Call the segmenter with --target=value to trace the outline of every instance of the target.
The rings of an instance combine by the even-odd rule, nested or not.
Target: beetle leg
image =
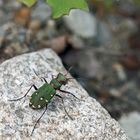
[[[59,96],[61,95],[55,94],[55,96],[59,97],[62,101],[62,102],[64,109],[65,112],[70,119],[73,120],[73,119],[68,113],[66,109],[64,104],[63,97]]]
[[[33,86],[35,90],[39,90],[38,89],[34,84],[30,87],[32,88]],[[29,89],[28,93],[30,91]]]
[[[33,86],[36,91],[37,89],[38,88],[34,85],[32,85],[28,90],[25,95],[19,98],[10,100],[8,101],[17,101],[22,99],[22,98],[26,97],[29,92]]]
[[[33,133],[35,129],[37,124],[38,124],[40,120],[43,116],[47,110],[47,104],[46,107],[42,114],[38,119],[35,124],[33,128],[30,136],[32,136]]]
[[[69,94],[70,94],[77,99],[79,100],[81,100],[77,97],[72,93],[71,92],[59,89],[59,91]]]
[[[43,77],[40,78],[42,79],[46,82],[44,83],[48,83],[46,79]]]

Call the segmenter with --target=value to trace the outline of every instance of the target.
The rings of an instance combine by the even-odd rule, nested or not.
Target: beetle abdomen
[[[50,84],[46,83],[45,84],[32,94],[29,105],[30,105],[31,108],[36,109],[40,109],[44,107],[50,102],[54,95],[55,95],[56,91]]]

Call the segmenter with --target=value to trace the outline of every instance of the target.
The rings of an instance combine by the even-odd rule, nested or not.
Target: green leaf
[[[140,0],[134,0],[135,4],[138,4],[136,5],[140,6]]]
[[[58,18],[63,15],[65,15],[69,13],[71,9],[77,9],[88,10],[88,6],[86,2],[84,1],[86,0],[46,0],[46,1],[50,6],[52,8],[52,12],[53,18]]]
[[[19,1],[30,7],[34,5],[37,1],[38,0],[17,0]]]
[[[105,5],[107,9],[111,9],[111,8],[113,4],[113,0],[106,0],[105,3]]]

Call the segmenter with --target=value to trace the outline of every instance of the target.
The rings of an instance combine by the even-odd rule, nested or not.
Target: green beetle
[[[45,113],[47,109],[47,105],[51,102],[51,99],[55,96],[59,97],[62,101],[64,108],[65,111],[69,118],[72,119],[72,117],[70,116],[65,108],[64,104],[63,97],[62,97],[56,93],[57,90],[65,93],[70,94],[76,98],[78,99],[74,94],[68,91],[62,90],[60,89],[62,85],[63,85],[67,84],[68,80],[73,79],[71,78],[67,78],[66,76],[67,74],[63,75],[65,74],[59,73],[56,78],[53,78],[50,82],[49,84],[44,77],[43,80],[46,82],[39,88],[38,88],[33,84],[26,93],[25,95],[17,99],[9,100],[12,101],[17,101],[23,98],[28,94],[33,86],[36,91],[31,95],[29,105],[32,109],[41,109],[45,107],[46,107],[46,108],[42,114],[36,122],[32,131],[31,135],[32,135],[37,124]]]

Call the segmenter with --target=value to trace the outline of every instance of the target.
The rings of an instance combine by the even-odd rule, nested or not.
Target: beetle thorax
[[[64,75],[60,73],[59,73],[56,78],[52,79],[50,83],[55,89],[60,89],[61,86],[66,84],[67,82],[67,78],[64,76],[66,75]]]
[[[59,88],[63,85],[60,83],[58,83],[60,82],[56,80],[58,79],[52,79],[50,83],[51,86],[55,89],[61,89]]]

